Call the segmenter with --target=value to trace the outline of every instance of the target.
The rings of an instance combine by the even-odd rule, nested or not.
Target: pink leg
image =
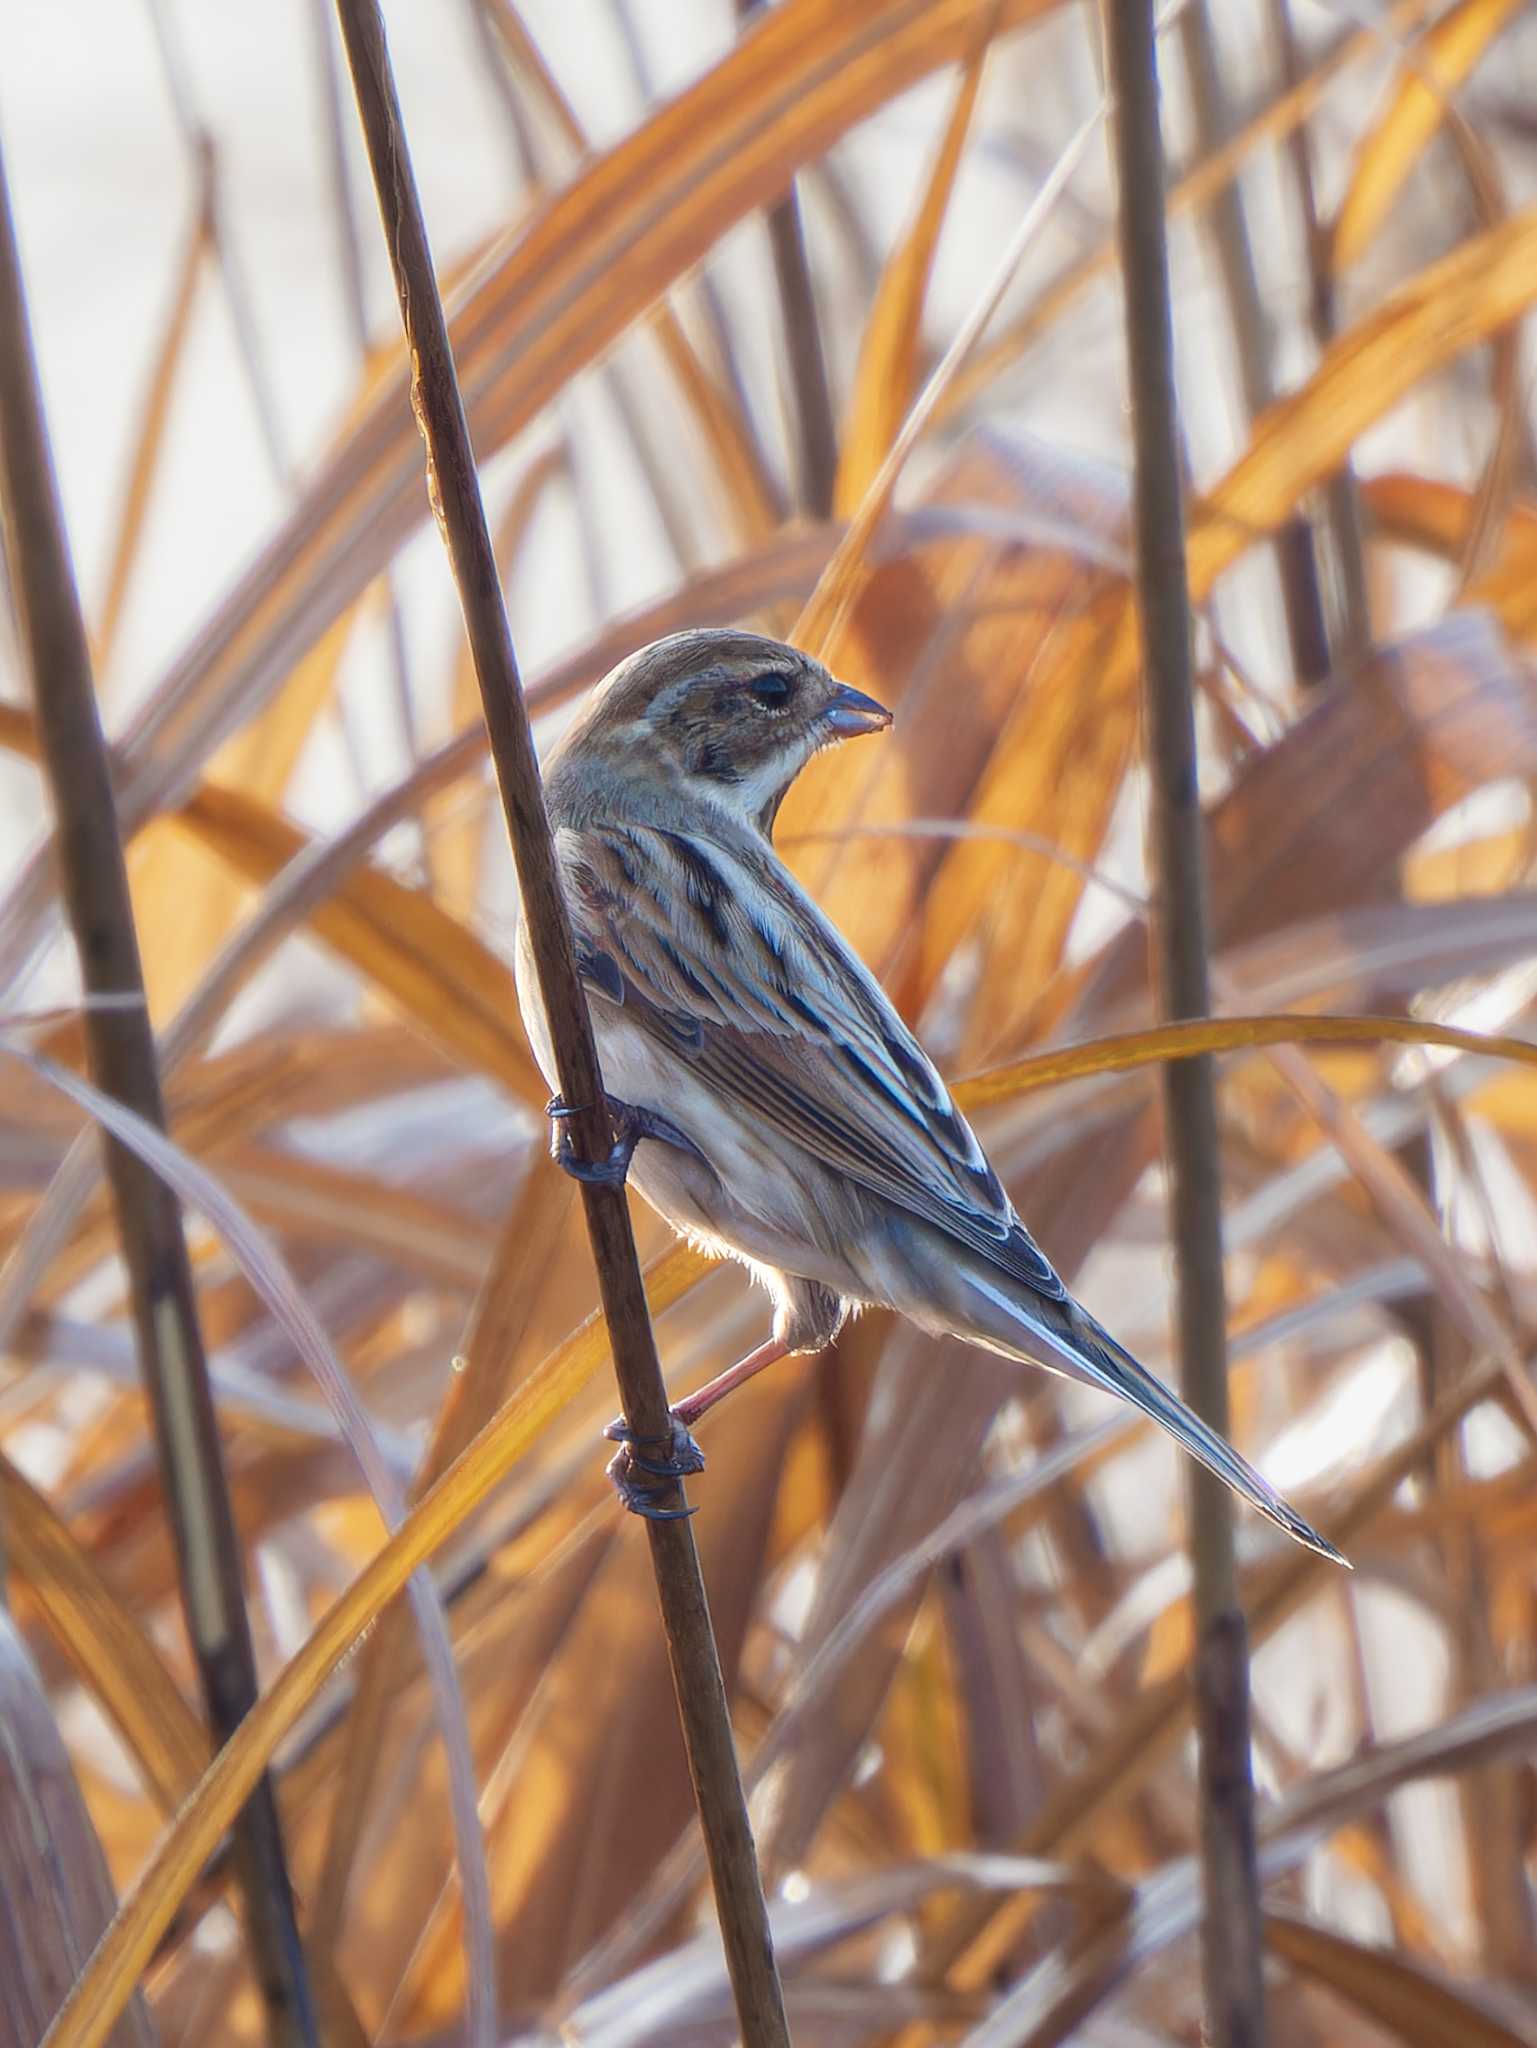
[[[695,1512],[688,1506],[658,1507],[655,1498],[669,1483],[704,1469],[704,1457],[690,1434],[692,1424],[736,1388],[787,1355],[787,1346],[772,1338],[671,1409],[672,1436],[661,1444],[639,1443],[622,1417],[609,1424],[603,1434],[621,1446],[607,1470],[626,1508],[650,1519],[669,1520]]]
[[[788,1356],[788,1347],[776,1338],[771,1338],[695,1392],[676,1404],[673,1410],[674,1414],[688,1429],[726,1396],[768,1367]]]

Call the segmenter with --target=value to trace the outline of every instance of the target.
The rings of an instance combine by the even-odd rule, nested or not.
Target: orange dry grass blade
[[[891,447],[916,390],[923,308],[933,263],[972,121],[995,23],[988,22],[960,77],[950,115],[914,221],[887,264],[863,336],[847,423],[842,436],[833,507],[840,518],[853,516]]]
[[[27,1585],[65,1652],[126,1742],[164,1813],[173,1813],[208,1765],[207,1736],[149,1640],[45,1497],[0,1453],[0,1512],[9,1562]]]
[[[1426,550],[1448,561],[1459,561],[1474,530],[1477,507],[1473,494],[1446,482],[1399,473],[1368,479],[1362,486],[1363,500],[1384,537]],[[1513,638],[1528,643],[1537,638],[1537,510],[1528,502],[1519,502],[1511,507],[1494,541],[1492,558],[1462,594],[1462,603],[1490,607]]]
[[[356,868],[338,892],[316,908],[310,921],[315,932],[386,992],[441,1045],[477,1069],[493,1075],[525,1102],[543,1102],[546,1093],[523,1040],[511,972],[503,962],[421,890],[407,887],[374,867]],[[308,835],[275,812],[233,790],[206,784],[173,815],[173,823],[254,883],[267,883],[303,850]]]
[[[1445,120],[1452,95],[1482,59],[1490,44],[1520,11],[1520,0],[1460,0],[1418,40],[1402,66],[1391,105],[1358,147],[1350,183],[1333,222],[1329,254],[1337,271],[1357,261],[1386,219],[1413,170]]]

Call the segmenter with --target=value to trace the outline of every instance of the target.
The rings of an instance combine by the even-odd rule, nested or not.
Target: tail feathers
[[[1064,1304],[1045,1300],[1026,1309],[1016,1301],[1016,1309],[1055,1354],[1047,1363],[1123,1398],[1159,1424],[1195,1458],[1299,1544],[1349,1569],[1348,1560],[1298,1513],[1238,1453],[1127,1351],[1070,1296]]]

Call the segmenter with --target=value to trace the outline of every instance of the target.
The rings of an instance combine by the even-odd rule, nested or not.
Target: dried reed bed
[[[576,1204],[550,1170],[507,970],[508,889],[468,670],[447,622],[395,328],[363,317],[359,388],[246,573],[225,593],[187,588],[151,519],[175,407],[203,374],[193,340],[242,260],[214,122],[212,163],[141,410],[92,636],[163,1063],[265,1696],[168,1832],[208,1763],[110,1212],[67,1080],[84,1051],[72,1017],[9,1027],[0,1071],[4,1502],[7,1810],[50,1822],[0,1830],[0,1895],[46,1969],[0,1998],[8,2038],[26,2042],[102,1923],[88,1817],[131,1918],[91,1985],[102,2027],[152,1951],[136,2035],[261,2037],[221,1836],[269,1759],[328,2040],[465,2039],[468,1954],[494,1956],[494,2038],[719,2042],[733,2035],[642,1534],[606,1498],[593,1443],[615,1401]],[[1280,1],[1222,18],[1208,64],[1187,19],[1164,33],[1213,940],[1235,1432],[1355,1559],[1351,1581],[1239,1524],[1240,1585],[1250,1630],[1271,2039],[1503,2044],[1537,2036],[1530,1896],[1532,1102],[1521,1044],[1529,1029],[1537,504],[1518,323],[1537,287],[1530,139],[1516,90],[1537,49],[1511,3],[1293,13]],[[1023,1211],[1090,1299],[1154,1362],[1167,1362],[1167,1257],[1155,1066],[1194,1037],[1150,1032],[1141,738],[1118,323],[1093,21],[1034,0],[785,0],[736,40],[701,10],[683,32],[593,5],[592,35],[635,61],[632,118],[599,149],[579,68],[552,69],[541,11],[492,0],[465,17],[526,183],[492,241],[437,248],[508,588],[555,582],[563,630],[529,675],[543,728],[639,638],[712,617],[825,636],[840,668],[899,711],[892,737],[830,758],[785,810],[780,841],[966,1090]],[[869,1317],[827,1358],[767,1375],[712,1421],[697,1527],[798,2043],[1149,2043],[1197,2035],[1199,1884],[1182,1497],[1166,1447],[1093,1403]],[[762,1304],[636,1215],[665,1364],[684,1388],[755,1339]],[[12,1017],[65,981],[55,871],[40,850],[6,874],[0,942]],[[794,178],[839,431],[828,517],[800,284],[755,222]],[[180,654],[118,708],[113,650],[150,595],[181,618]],[[401,1588],[428,1563],[454,1644],[458,1711],[436,1704]],[[474,1773],[488,1882],[466,1928],[449,1813]],[[324,1389],[339,1364],[372,1426],[374,1496]],[[353,147],[317,41],[293,90]],[[0,744],[31,762],[35,731],[13,667]],[[964,352],[964,339],[1022,222],[999,312]],[[894,140],[910,161],[902,210],[870,174]],[[337,247],[377,260],[360,194]],[[411,1506],[383,1542],[391,1488]]]

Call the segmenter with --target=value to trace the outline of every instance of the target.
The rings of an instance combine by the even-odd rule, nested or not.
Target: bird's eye
[[[793,683],[790,677],[780,672],[767,672],[750,679],[746,686],[749,693],[757,704],[766,709],[776,710],[786,707],[793,693]]]

